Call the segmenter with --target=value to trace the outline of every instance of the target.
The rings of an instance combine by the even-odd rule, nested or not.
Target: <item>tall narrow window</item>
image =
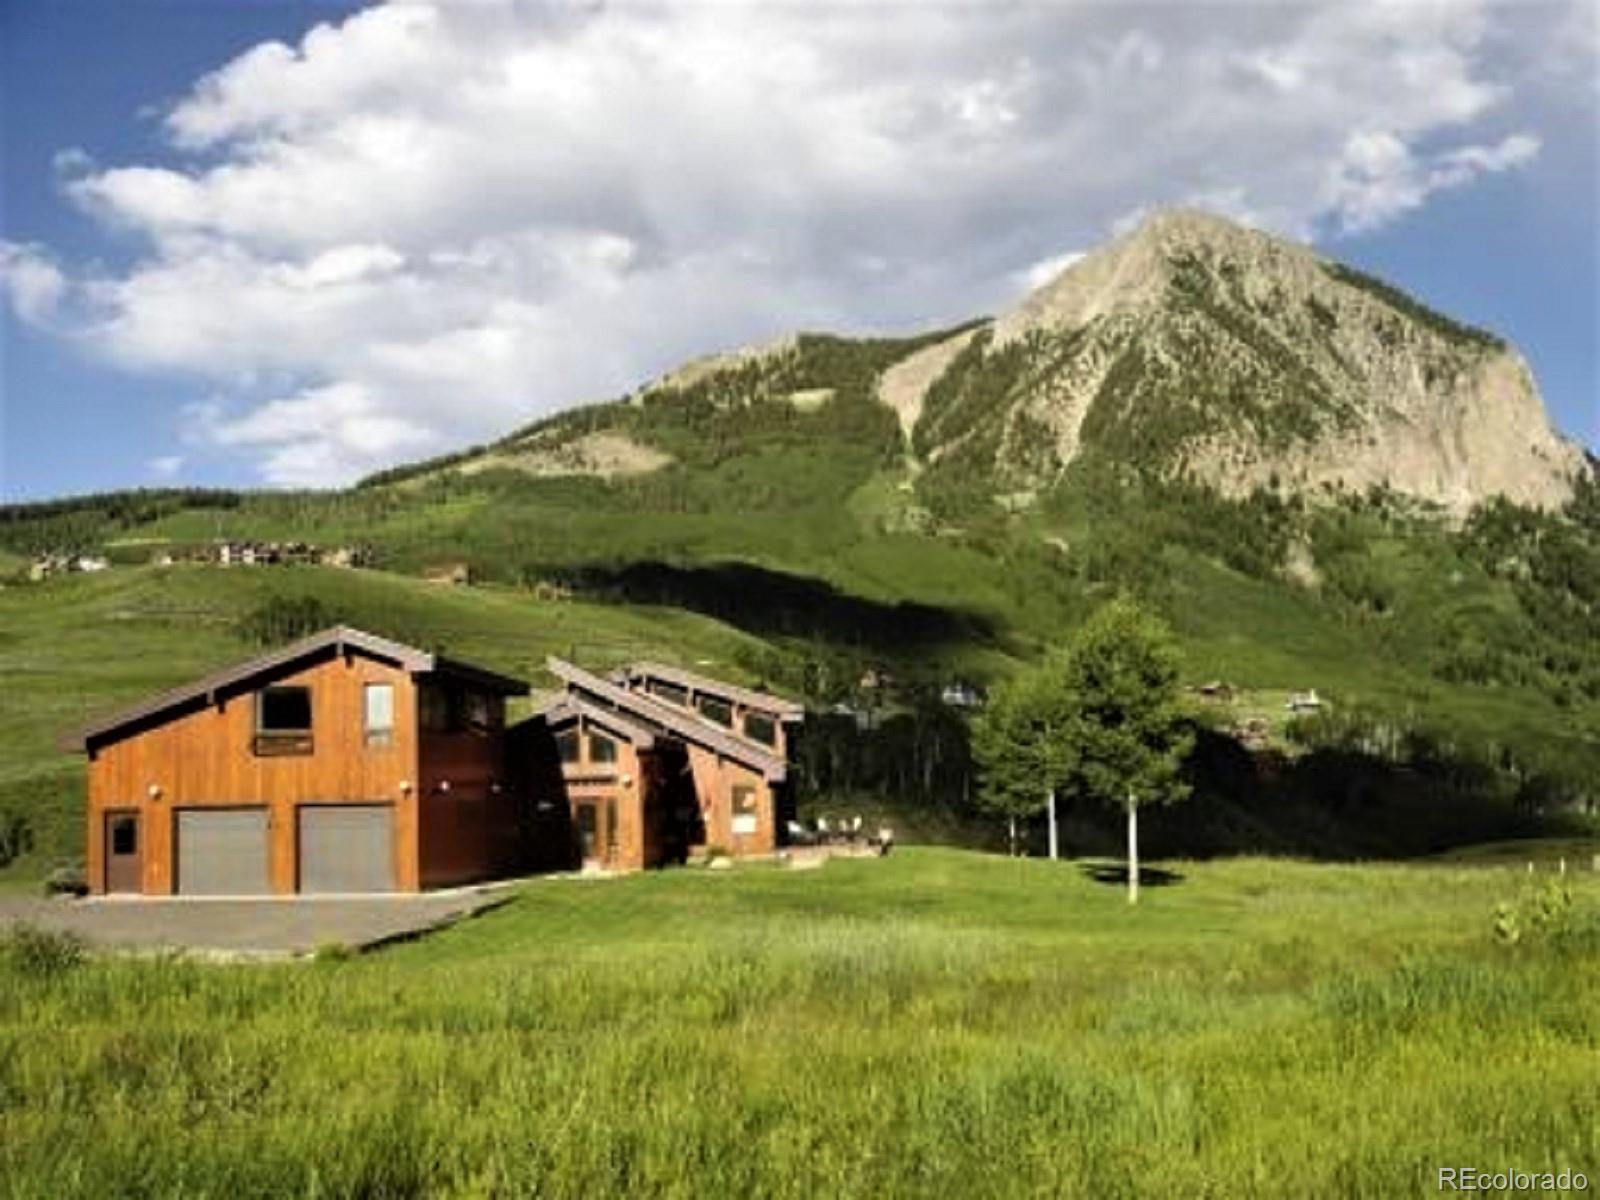
[[[364,689],[364,729],[365,741],[368,746],[383,747],[392,745],[394,732],[394,689],[392,684],[367,684]]]
[[[572,764],[579,762],[580,752],[579,739],[576,730],[570,730],[556,735],[555,739],[560,762],[564,764]]]
[[[256,724],[254,750],[257,755],[304,755],[313,752],[311,688],[304,686],[277,686],[265,688],[256,693]]]

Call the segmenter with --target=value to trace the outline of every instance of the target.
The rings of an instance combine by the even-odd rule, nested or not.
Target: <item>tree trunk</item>
[[[1139,897],[1139,871],[1137,809],[1131,791],[1127,803],[1128,827],[1127,837],[1128,899],[1129,904],[1136,904]]]
[[[1049,792],[1048,813],[1048,852],[1050,860],[1057,860],[1059,856],[1059,848],[1056,791],[1053,787]]]

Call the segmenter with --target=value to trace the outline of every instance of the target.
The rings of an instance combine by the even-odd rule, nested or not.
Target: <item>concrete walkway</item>
[[[506,883],[418,894],[301,897],[223,898],[109,897],[76,900],[0,896],[0,930],[20,922],[50,930],[78,933],[96,947],[143,951],[175,950],[217,959],[277,959],[309,954],[321,946],[337,943],[354,950],[425,934],[508,901],[513,893]]]

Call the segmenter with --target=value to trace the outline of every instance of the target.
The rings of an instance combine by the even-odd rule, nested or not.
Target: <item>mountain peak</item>
[[[1230,262],[1237,271],[1314,274],[1321,260],[1312,250],[1205,210],[1172,207],[1151,212],[1132,229],[1079,259],[1032,293],[996,324],[996,341],[1002,345],[1035,329],[1080,327],[1102,316],[1145,309],[1164,301],[1176,263],[1191,257],[1209,264]]]
[[[1570,497],[1580,453],[1551,430],[1527,366],[1501,339],[1432,311],[1399,290],[1285,239],[1194,209],[1154,212],[1132,230],[1081,258],[996,320],[986,351],[1011,379],[991,418],[1003,427],[990,441],[1000,491],[1037,492],[1079,455],[1091,451],[1142,469],[1205,481],[1228,494],[1281,484],[1297,491],[1388,487],[1459,513],[1493,494],[1545,508]],[[941,430],[929,426],[919,436],[930,457],[971,454],[964,446],[940,449]],[[933,421],[954,430],[974,427],[977,417],[950,418],[957,406],[935,404]]]

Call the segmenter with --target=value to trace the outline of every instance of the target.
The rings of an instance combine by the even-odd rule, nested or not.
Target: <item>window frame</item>
[[[734,705],[729,701],[710,693],[700,693],[695,696],[694,710],[704,719],[721,728],[732,730],[736,728]],[[708,707],[716,708],[726,714],[725,720],[709,711]]]
[[[757,710],[749,710],[743,715],[742,730],[746,737],[770,748],[777,748],[779,736],[778,732],[779,724],[778,719],[767,713]],[[770,735],[763,737],[751,730],[752,721],[765,725]]]
[[[362,724],[364,745],[374,748],[386,748],[394,745],[396,725],[395,684],[387,681],[373,681],[364,683],[362,691]],[[388,724],[384,726],[374,726],[372,719],[371,697],[381,689],[388,692]]]
[[[274,684],[259,688],[254,693],[252,753],[261,757],[304,756],[314,753],[315,700],[313,687],[309,684]],[[275,692],[297,692],[305,694],[306,723],[304,727],[273,727],[265,724],[268,695]]]
[[[616,738],[597,729],[591,728],[585,731],[584,745],[585,761],[600,765],[616,765],[620,756],[620,747]],[[606,753],[596,753],[598,745],[606,747]]]

